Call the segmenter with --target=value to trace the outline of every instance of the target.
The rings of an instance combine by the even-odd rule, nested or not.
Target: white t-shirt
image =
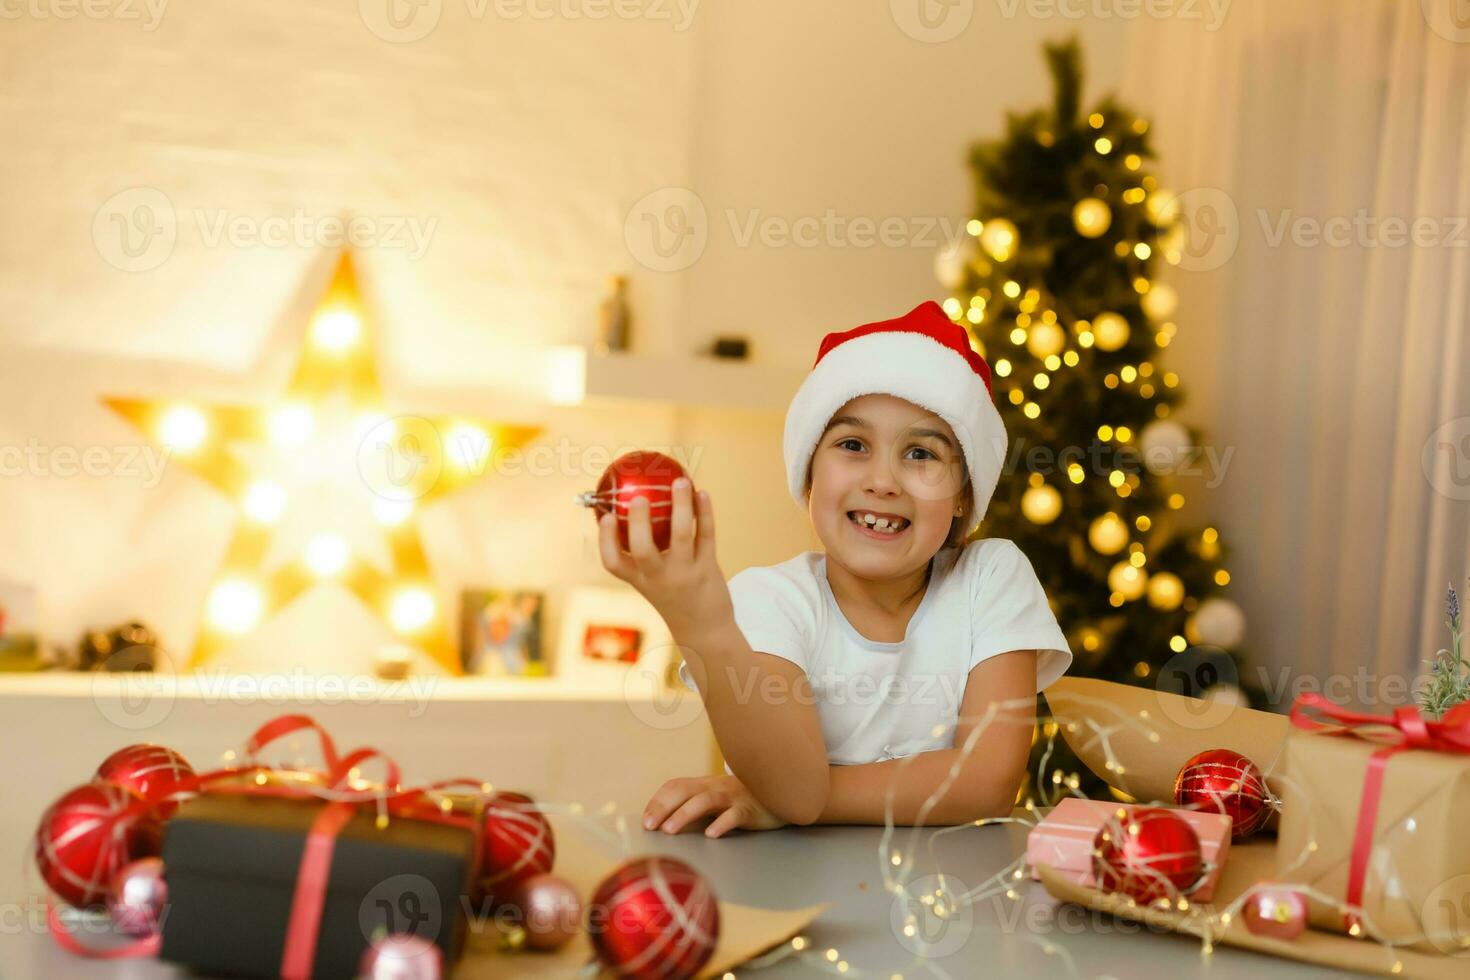
[[[826,575],[826,554],[808,551],[776,566],[747,568],[728,581],[737,625],[754,650],[782,657],[803,668],[811,683],[830,764],[864,764],[953,746],[954,730],[970,669],[991,656],[1018,649],[1036,649],[1038,692],[1064,674],[1073,657],[1029,560],[1011,540],[998,538],[974,540],[960,548],[942,548],[934,557],[929,584],[899,643],[869,640],[851,625],[835,600]],[[686,687],[697,691],[685,663],[678,672]]]

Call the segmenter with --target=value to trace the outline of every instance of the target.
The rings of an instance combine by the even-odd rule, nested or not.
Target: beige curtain
[[[1211,250],[1166,275],[1179,289],[1178,338],[1167,356],[1192,396],[1181,417],[1203,429],[1204,442],[1234,453],[1218,487],[1189,497],[1196,516],[1215,521],[1232,552],[1232,593],[1248,614],[1249,673],[1286,697],[1335,677],[1332,694],[1381,708],[1396,696],[1389,677],[1412,682],[1436,649],[1447,644],[1443,593],[1451,581],[1462,594],[1470,565],[1470,125],[1470,4],[1463,0],[1294,0],[1290,4],[1237,0],[1220,19],[1142,18],[1133,26],[1123,97],[1151,118],[1161,184],[1213,212],[1193,215],[1197,228],[1211,228]]]

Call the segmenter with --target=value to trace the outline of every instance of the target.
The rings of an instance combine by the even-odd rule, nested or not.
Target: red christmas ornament
[[[149,802],[157,804],[156,812],[160,818],[167,819],[176,810],[180,801],[195,795],[193,790],[180,790],[180,783],[195,778],[195,772],[186,760],[176,752],[163,746],[145,743],[128,746],[112,754],[100,765],[94,779],[126,788]]]
[[[527,879],[535,875],[549,873],[553,867],[555,855],[555,840],[551,826],[530,797],[516,792],[497,792],[488,803],[484,817],[484,837],[482,867],[484,877],[482,883],[486,891],[497,903]]]
[[[641,496],[649,501],[650,525],[655,546],[661,551],[667,550],[670,544],[673,497],[672,484],[676,478],[688,476],[682,466],[672,458],[656,452],[636,451],[622,456],[615,460],[602,475],[595,491],[578,495],[577,503],[594,508],[599,519],[610,510],[616,514],[619,545],[624,552],[629,550],[629,516],[632,501]]]
[[[1190,825],[1174,813],[1162,808],[1139,808],[1130,813],[1121,809],[1100,828],[1094,840],[1093,871],[1099,886],[1106,891],[1124,894],[1144,904],[1163,898],[1171,900],[1188,891],[1199,879],[1204,869],[1199,839]]]
[[[160,853],[161,825],[155,817],[140,806],[141,799],[126,788],[106,783],[92,783],[72,789],[49,807],[42,817],[34,837],[34,853],[41,876],[57,896],[75,907],[95,905],[107,899],[115,875],[126,863]]]
[[[1228,749],[1214,749],[1199,753],[1186,762],[1176,777],[1174,792],[1175,802],[1182,807],[1225,814],[1232,819],[1232,841],[1243,840],[1259,830],[1271,814],[1270,797],[1260,770],[1245,756]]]
[[[1242,916],[1249,931],[1254,934],[1287,941],[1294,940],[1304,932],[1307,926],[1307,908],[1305,899],[1301,893],[1288,888],[1263,883],[1254,887],[1248,896],[1242,910]]]
[[[616,977],[638,980],[686,980],[695,976],[713,954],[719,934],[718,900],[707,882],[691,866],[671,857],[651,856],[631,860],[613,871],[599,884],[587,909],[589,935],[599,960]]]

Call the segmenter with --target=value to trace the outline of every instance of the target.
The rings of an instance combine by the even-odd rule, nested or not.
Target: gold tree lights
[[[204,602],[191,660],[195,666],[247,635],[310,588],[334,583],[357,597],[402,641],[423,649],[454,673],[459,670],[449,614],[435,584],[417,524],[424,508],[488,472],[494,453],[523,445],[540,430],[470,418],[391,413],[380,384],[372,324],[359,291],[350,255],[342,254],[329,285],[309,319],[295,369],[282,395],[271,403],[247,406],[223,405],[185,398],[150,400],[107,398],[105,402],[227,497],[237,507],[234,530]]]
[[[1153,274],[1156,263],[1178,264],[1185,241],[1177,206],[1144,164],[1151,159],[1147,121],[1106,97],[1086,116],[1080,110],[1081,62],[1075,40],[1045,47],[1057,91],[1053,107],[1008,116],[1006,136],[977,144],[971,153],[978,206],[962,240],[939,253],[935,272],[951,293],[943,306],[993,364],[996,395],[1012,438],[1011,463],[988,512],[983,534],[1016,539],[1031,559],[1072,642],[1078,673],[1137,683],[1160,683],[1194,696],[1213,682],[1239,683],[1236,670],[1194,671],[1203,644],[1233,650],[1243,637],[1243,614],[1219,592],[1229,581],[1216,528],[1184,530],[1176,519],[1186,500],[1175,484],[1183,468],[1203,458],[1192,433],[1170,416],[1180,399],[1179,378],[1158,362],[1175,333],[1176,293]]]

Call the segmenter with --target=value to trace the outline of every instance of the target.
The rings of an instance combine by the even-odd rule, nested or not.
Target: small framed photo
[[[657,611],[637,591],[598,587],[586,587],[570,590],[563,615],[558,646],[558,674],[581,679],[603,679],[610,683],[622,684],[627,671],[634,667],[650,669],[663,676],[665,666],[672,656],[672,638]]]
[[[543,652],[542,627],[543,594],[532,591],[473,589],[463,591],[461,603],[461,631],[460,650],[462,666],[466,675],[544,676],[548,673]]]

